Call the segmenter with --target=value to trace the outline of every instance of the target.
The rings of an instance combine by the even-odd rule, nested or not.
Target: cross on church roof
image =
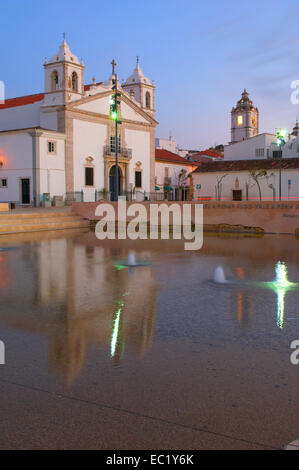
[[[115,68],[117,64],[116,63],[114,59],[113,59],[111,63],[112,67],[112,74],[115,75]]]

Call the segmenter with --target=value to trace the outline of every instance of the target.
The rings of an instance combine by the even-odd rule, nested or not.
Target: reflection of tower
[[[156,289],[153,279],[153,270],[150,266],[140,267],[130,276],[128,269],[118,271],[111,261],[109,248],[86,243],[78,243],[77,237],[75,241],[71,240],[55,240],[47,243],[39,253],[38,274],[38,284],[43,287],[38,297],[39,304],[47,305],[47,310],[53,310],[47,324],[47,331],[49,338],[49,363],[52,369],[64,377],[67,384],[71,385],[82,370],[87,359],[88,344],[93,343],[98,348],[104,349],[107,355],[111,356],[116,363],[120,361],[126,345],[127,350],[132,346],[133,351],[140,356],[150,347],[155,330],[155,315]],[[110,343],[110,355],[106,345]],[[59,270],[57,266],[57,255],[59,260]],[[93,243],[94,235],[90,233]],[[109,261],[104,261],[109,255]],[[60,284],[64,287],[61,291]]]
[[[231,143],[239,142],[259,134],[259,113],[258,108],[254,107],[253,102],[249,99],[248,92],[244,88],[241,98],[237,103],[236,107],[233,107],[231,113]]]
[[[155,315],[156,293],[157,287],[153,282],[153,275],[152,270],[149,266],[135,268],[133,273],[129,274],[128,268],[117,272],[119,282],[124,288],[124,280],[126,280],[126,291],[118,302],[116,310],[113,317],[110,347],[111,356],[116,363],[120,361],[124,348],[129,349],[131,348],[142,358],[145,353],[151,346],[155,331]],[[122,282],[119,280],[122,276]]]
[[[253,320],[255,314],[255,310],[254,306],[255,300],[249,295],[245,294],[241,287],[240,288],[235,296],[233,292],[232,312],[236,313],[237,318],[238,322],[241,327],[246,327],[250,326]],[[236,275],[239,280],[244,280],[245,276],[244,267],[236,267],[235,269]]]

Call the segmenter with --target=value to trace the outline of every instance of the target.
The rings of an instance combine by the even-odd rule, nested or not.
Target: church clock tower
[[[259,131],[259,112],[257,108],[253,106],[253,102],[249,99],[248,92],[244,88],[241,98],[237,103],[236,107],[233,107],[231,113],[231,143],[236,143],[254,136],[258,135]]]
[[[53,56],[49,61],[45,59],[44,67],[45,73],[45,98],[43,106],[57,106],[66,104],[68,102],[82,98],[84,91],[84,66],[83,61],[79,62],[78,58],[72,53],[64,37],[64,39],[59,49],[58,53]]]

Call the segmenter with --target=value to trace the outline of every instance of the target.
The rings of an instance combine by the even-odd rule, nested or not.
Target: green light
[[[287,267],[285,263],[279,261],[275,266],[275,270],[276,276],[275,281],[265,283],[267,287],[268,287],[276,293],[277,297],[277,326],[282,330],[284,323],[285,299],[286,293],[291,289],[298,286],[299,284],[290,282],[288,279]]]
[[[117,120],[118,115],[117,112],[116,113],[115,111],[111,113],[111,119],[116,120]]]
[[[283,129],[281,129],[278,131],[278,135],[281,137],[286,137],[287,133],[287,130]]]

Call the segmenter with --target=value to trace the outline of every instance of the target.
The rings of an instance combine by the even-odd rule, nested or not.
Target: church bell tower
[[[233,107],[231,113],[231,143],[236,143],[254,136],[258,135],[259,131],[259,113],[258,108],[254,107],[253,102],[249,98],[248,92],[244,88],[241,98],[237,103],[236,107]]]
[[[45,94],[44,106],[54,106],[63,105],[68,102],[82,98],[84,91],[84,66],[83,61],[80,62],[76,56],[71,52],[64,35],[63,41],[59,49],[58,53],[53,56],[49,61],[45,59],[44,67],[45,73],[45,84],[44,88]]]
[[[140,67],[139,62],[139,57],[137,57],[137,63],[132,75],[122,84],[122,88],[140,104],[143,109],[154,117],[155,111],[155,87],[154,82],[152,82],[145,76]]]

